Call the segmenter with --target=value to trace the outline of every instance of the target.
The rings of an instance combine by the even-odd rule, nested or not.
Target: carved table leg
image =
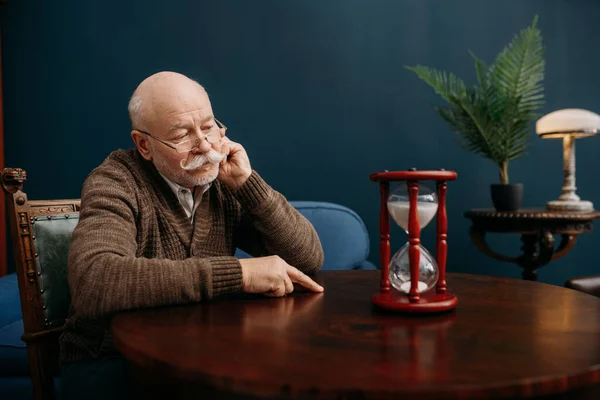
[[[538,266],[536,261],[537,251],[537,242],[538,240],[537,235],[527,235],[525,234],[520,237],[523,243],[521,248],[523,255],[518,259],[518,263],[523,269],[522,276],[524,280],[528,280],[537,281],[537,273],[536,269]]]
[[[489,247],[487,243],[485,238],[486,234],[485,230],[474,227],[473,225],[470,229],[470,234],[472,241],[477,248],[483,253],[488,256],[499,261],[510,262],[518,263],[518,257],[505,256],[496,252]]]
[[[551,260],[553,261],[559,259],[568,253],[572,249],[576,242],[578,237],[577,235],[565,234],[561,234],[561,241],[558,247],[554,253]]]
[[[522,277],[525,280],[537,281],[537,269],[547,264],[551,261],[559,259],[568,253],[573,247],[577,239],[577,235],[567,234],[562,234],[559,246],[555,249],[555,240],[552,232],[548,230],[544,230],[538,233],[521,235],[521,240],[523,244],[521,248],[522,254],[517,257],[506,256],[495,252],[488,245],[485,239],[486,231],[473,225],[470,230],[470,235],[473,242],[478,249],[488,256],[499,261],[512,262],[517,264],[523,268]]]
[[[523,243],[522,249],[523,255],[519,258],[518,263],[523,269],[522,277],[526,280],[537,281],[537,269],[547,264],[553,259],[555,242],[553,235],[550,231],[544,231],[537,235],[534,234],[522,235],[521,239]]]
[[[540,234],[538,243],[539,245],[539,250],[536,262],[538,266],[543,266],[549,263],[553,258],[555,250],[555,242],[553,234],[549,231],[544,231]]]

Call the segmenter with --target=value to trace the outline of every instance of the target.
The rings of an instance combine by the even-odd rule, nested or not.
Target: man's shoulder
[[[135,149],[127,149],[129,150],[119,149],[112,152],[104,159],[102,163],[92,170],[86,179],[86,181],[95,181],[107,179],[128,180],[133,178],[134,174],[139,173],[143,167]]]
[[[124,167],[130,167],[134,166],[138,168],[142,168],[141,167],[138,154],[136,149],[118,149],[111,152],[97,168],[107,168],[116,167],[120,165]]]

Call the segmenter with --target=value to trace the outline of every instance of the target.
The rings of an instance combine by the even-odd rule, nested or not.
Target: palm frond
[[[529,111],[535,111],[543,106],[543,88],[542,83],[545,71],[544,48],[540,30],[536,27],[538,18],[536,15],[531,26],[521,31],[498,55],[490,71],[490,86],[494,94],[493,107],[495,119],[504,118],[503,106],[508,99],[520,98],[519,108]]]
[[[470,51],[475,63],[476,74],[479,85],[467,88],[462,80],[450,73],[419,65],[406,68],[414,72],[448,103],[447,107],[434,106],[438,113],[458,134],[459,144],[467,150],[492,160],[501,170],[502,181],[507,183],[508,177],[506,170],[507,163],[525,154],[529,145],[530,123],[540,116],[536,113],[544,104],[543,81],[545,72],[544,49],[540,31],[537,27],[537,15],[530,26],[519,33],[512,40],[497,56],[493,64],[488,66]]]
[[[435,92],[442,96],[444,99],[452,104],[452,98],[461,96],[465,91],[465,86],[464,82],[453,74],[427,67],[419,65],[415,67],[404,67],[416,73],[419,77],[433,88]]]
[[[487,144],[483,136],[469,117],[463,110],[455,107],[441,107],[439,106],[434,108],[438,113],[448,124],[452,126],[457,135],[455,138],[459,145],[468,151],[487,158],[493,159],[493,150]]]
[[[472,52],[470,50],[469,54],[470,53],[475,62],[475,66],[477,77],[478,82],[480,86],[482,93],[486,99],[488,98],[489,82],[489,69],[487,65],[481,60]]]
[[[435,107],[438,112],[461,136],[459,143],[467,150],[483,156],[496,162],[502,154],[498,152],[500,138],[494,135],[494,128],[487,112],[487,104],[478,88],[474,87],[466,89],[464,96],[451,98],[452,102],[458,105],[455,107]]]

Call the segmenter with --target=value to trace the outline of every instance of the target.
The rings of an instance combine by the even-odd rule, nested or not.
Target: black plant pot
[[[523,184],[518,183],[516,184],[491,184],[491,194],[493,205],[497,211],[517,211],[521,206],[523,195]]]

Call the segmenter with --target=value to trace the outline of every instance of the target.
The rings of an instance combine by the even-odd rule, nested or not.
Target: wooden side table
[[[537,269],[566,255],[576,243],[578,235],[592,230],[593,220],[600,218],[600,212],[596,211],[579,212],[565,211],[549,211],[543,208],[534,208],[508,212],[498,212],[493,209],[475,209],[465,212],[464,216],[472,220],[470,231],[471,238],[476,247],[488,256],[500,261],[515,263],[523,268],[522,278],[526,280],[537,280]],[[520,234],[523,244],[521,248],[522,254],[518,256],[507,256],[497,253],[488,246],[485,237],[487,232]],[[560,244],[555,248],[554,234],[561,235]]]

